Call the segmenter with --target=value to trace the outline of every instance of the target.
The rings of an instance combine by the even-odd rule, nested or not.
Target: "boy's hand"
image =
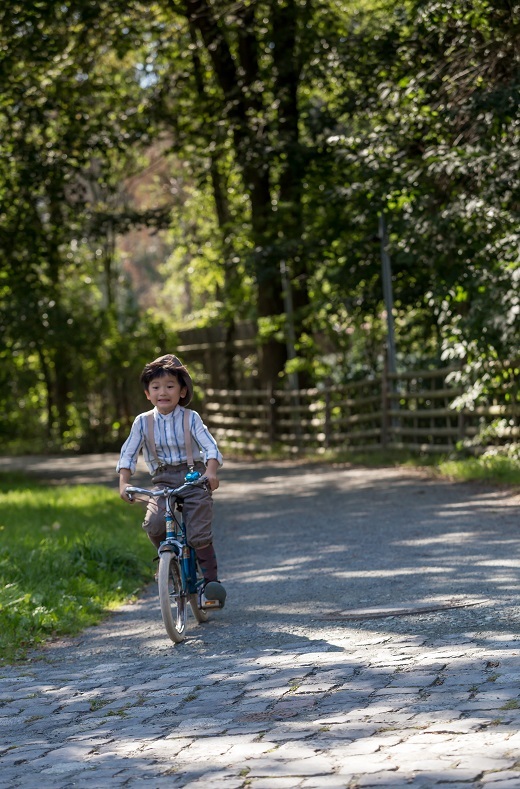
[[[129,496],[129,495],[126,491],[126,487],[127,487],[129,483],[125,482],[126,483],[120,483],[119,491],[120,495],[120,498],[127,502],[132,503],[134,502],[134,499]]]
[[[207,462],[205,474],[204,475],[208,482],[211,490],[212,491],[216,490],[219,486],[219,481],[217,475],[218,467],[219,467],[217,459],[209,459]]]
[[[120,469],[120,477],[119,488],[120,498],[130,503],[133,503],[133,499],[130,497],[126,491],[127,486],[130,484],[131,471],[127,469]]]
[[[206,470],[203,476],[207,481],[210,487],[211,491],[216,490],[219,486],[220,483],[217,475]]]

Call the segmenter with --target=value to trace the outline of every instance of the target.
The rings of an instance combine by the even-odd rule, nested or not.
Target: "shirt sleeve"
[[[139,454],[143,445],[145,436],[143,422],[143,415],[139,415],[134,421],[130,433],[121,450],[119,461],[116,467],[117,474],[121,468],[130,468],[132,475],[135,471]]]
[[[223,458],[218,448],[217,443],[197,412],[192,410],[190,420],[190,431],[193,438],[199,447],[205,463],[210,459],[216,459],[221,467],[223,463]]]

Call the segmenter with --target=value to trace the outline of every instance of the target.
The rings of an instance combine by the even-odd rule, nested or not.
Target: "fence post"
[[[458,430],[458,440],[461,442],[465,439],[465,416],[462,410],[458,412],[458,422],[457,426]]]
[[[388,361],[386,355],[385,356],[384,365],[381,380],[381,446],[386,449],[388,442],[388,434],[389,416],[388,412],[389,408],[388,387]]]
[[[269,386],[268,395],[269,423],[269,428],[268,430],[270,447],[272,447],[275,441],[276,431],[276,399],[274,395],[274,388],[272,384]]]
[[[326,388],[325,391],[325,404],[324,427],[324,433],[325,437],[324,442],[324,446],[327,450],[330,446],[331,422],[331,394],[330,392],[331,380],[327,379],[325,383]]]

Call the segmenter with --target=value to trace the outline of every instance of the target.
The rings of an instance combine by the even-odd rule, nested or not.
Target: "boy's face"
[[[150,381],[148,390],[145,390],[146,397],[158,410],[161,414],[166,415],[172,412],[178,404],[180,398],[186,396],[187,392],[187,388],[181,385],[177,376],[168,373],[156,378],[154,378]]]

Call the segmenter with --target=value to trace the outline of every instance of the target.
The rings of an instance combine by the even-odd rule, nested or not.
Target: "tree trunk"
[[[253,87],[262,77],[257,56],[258,47],[254,27],[254,6],[243,6],[237,9],[238,56],[240,64],[240,73],[224,33],[224,28],[214,15],[213,9],[206,0],[185,0],[186,13],[191,25],[198,30],[212,63],[213,69],[225,99],[225,111],[232,133],[236,160],[241,172],[244,187],[250,198],[253,241],[255,252],[253,259],[257,289],[257,314],[259,318],[283,315],[283,303],[279,261],[274,255],[271,234],[273,222],[270,179],[270,155],[266,150],[268,136],[256,121],[265,114],[261,96]],[[263,385],[277,381],[286,359],[285,345],[273,338],[260,347],[261,357],[259,373]]]
[[[298,91],[301,75],[301,63],[298,53],[298,24],[305,25],[312,11],[311,2],[302,7],[294,0],[271,0],[270,11],[274,90],[278,105],[276,128],[267,128],[268,109],[264,104],[264,94],[257,86],[266,83],[258,55],[259,50],[255,15],[257,9],[255,4],[238,4],[234,11],[233,32],[236,36],[237,47],[233,52],[227,40],[226,24],[215,15],[215,7],[206,0],[185,0],[186,14],[193,32],[198,31],[208,55],[224,98],[223,107],[232,135],[235,155],[250,202],[254,252],[253,263],[257,288],[257,314],[259,319],[273,317],[277,325],[279,316],[284,314],[281,273],[282,262],[288,271],[291,282],[294,315],[287,316],[294,324],[296,339],[301,335],[309,306],[307,261],[303,241],[303,215],[302,200],[306,158],[299,136],[299,121]],[[286,345],[273,337],[261,347],[260,377],[263,385],[276,385],[287,358]],[[200,92],[204,90],[200,68],[197,76]],[[277,198],[277,211],[273,211],[273,195]]]
[[[294,0],[272,3],[272,29],[275,88],[275,93],[278,99],[278,141],[282,166],[279,184],[279,227],[285,242],[286,257],[285,261],[290,274],[294,309],[294,320],[296,336],[300,335],[309,303],[307,276],[307,263],[303,239],[303,213],[302,198],[306,164],[304,151],[300,141],[298,95],[301,68],[297,55],[297,30],[299,10]]]
[[[209,168],[217,220],[221,235],[221,241],[223,254],[224,284],[224,291],[222,299],[226,308],[222,319],[224,326],[224,367],[223,371],[227,388],[236,389],[236,378],[234,366],[234,344],[236,329],[234,312],[227,306],[233,304],[233,293],[239,286],[236,269],[232,261],[234,256],[234,249],[227,239],[232,220],[230,208],[225,185],[225,177],[222,173],[218,150],[211,149]],[[193,43],[192,58],[194,70],[194,75],[198,94],[204,106],[208,103],[203,76],[203,71],[196,45],[196,31],[193,23],[190,19],[190,35]]]

